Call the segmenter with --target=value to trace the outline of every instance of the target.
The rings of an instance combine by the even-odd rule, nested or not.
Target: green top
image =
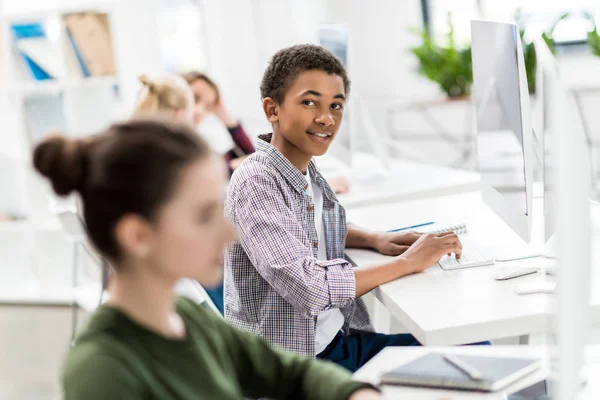
[[[177,311],[185,323],[188,332],[185,339],[167,339],[137,324],[120,311],[105,305],[98,309],[83,332],[77,338],[75,347],[69,353],[63,373],[65,400],[146,399],[174,400],[221,399],[239,399],[243,397],[266,397],[282,399],[346,399],[357,390],[370,385],[352,381],[349,374],[335,365],[275,350],[258,337],[234,329],[212,312],[185,298],[178,298]]]

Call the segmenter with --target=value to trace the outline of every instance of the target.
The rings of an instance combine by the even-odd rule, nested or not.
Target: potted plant
[[[412,29],[413,32],[421,37],[422,41],[420,45],[409,50],[419,59],[419,65],[418,70],[419,74],[438,84],[440,88],[449,98],[454,99],[461,98],[467,96],[471,93],[472,79],[471,46],[458,46],[454,38],[454,27],[449,17],[448,19],[449,31],[446,37],[446,43],[442,44],[437,43],[429,33],[427,29],[424,30]]]
[[[594,26],[594,29],[588,33],[587,37],[588,41],[588,44],[593,54],[597,56],[600,56],[600,36],[598,33],[597,26]]]
[[[520,9],[518,9],[515,15],[515,19],[519,28],[521,40],[523,44],[523,52],[529,91],[530,94],[534,94],[536,87],[536,70],[537,60],[533,41],[527,39],[526,41],[524,23]],[[553,37],[554,31],[559,22],[569,17],[569,13],[564,13],[554,22],[548,31],[542,33],[541,37],[546,43],[553,54],[555,53],[555,43]]]

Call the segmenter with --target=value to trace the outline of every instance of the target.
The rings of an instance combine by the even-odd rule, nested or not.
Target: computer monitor
[[[555,211],[556,205],[555,192],[553,187],[554,175],[554,162],[552,148],[553,135],[564,134],[569,135],[569,140],[576,141],[579,148],[584,150],[586,157],[590,154],[582,122],[579,117],[573,96],[569,93],[561,79],[557,61],[545,42],[541,39],[535,39],[534,44],[537,62],[536,71],[536,95],[540,114],[538,120],[538,129],[542,134],[544,146],[544,167],[543,174],[545,239],[549,240],[556,230],[556,220]],[[562,99],[566,105],[561,116],[551,111],[563,105],[555,104]],[[566,132],[559,128],[559,118],[565,118],[565,123],[568,128]],[[581,161],[586,163],[586,168],[591,169],[591,160],[589,156]],[[590,176],[590,195],[594,195],[593,184]]]
[[[478,156],[482,187],[482,197],[487,206],[492,210],[528,244],[531,238],[532,192],[533,177],[536,160],[533,154],[533,136],[530,117],[529,94],[521,41],[518,29],[515,24],[484,21],[471,21],[472,39],[473,93],[476,115]]]
[[[329,50],[333,53],[343,62],[346,67],[348,66],[348,30],[346,24],[324,23],[319,26],[319,45]],[[328,154],[340,161],[349,169],[352,165],[352,150],[350,123],[350,115],[352,112],[352,107],[346,107],[344,114],[343,121],[334,141],[328,150]]]
[[[556,231],[559,236],[557,241],[558,311],[556,334],[558,341],[558,364],[555,370],[559,373],[554,377],[557,382],[557,398],[575,398],[579,390],[580,374],[584,360],[584,346],[588,339],[591,271],[590,266],[591,249],[590,244],[591,231],[589,199],[591,192],[591,180],[589,150],[581,121],[578,115],[574,98],[562,81],[557,64],[545,43],[536,42],[535,46],[543,91],[544,113],[544,140],[547,150],[545,167],[545,201],[551,208],[546,215],[546,223],[556,224]]]
[[[543,190],[544,196],[544,216],[545,238],[547,241],[555,231],[555,220],[553,210],[555,206],[555,199],[553,195],[552,155],[551,144],[554,139],[552,135],[556,134],[556,119],[552,116],[550,111],[553,107],[553,101],[558,98],[556,96],[558,73],[558,68],[554,58],[546,43],[542,40],[535,40],[534,45],[537,63],[536,68],[536,98],[538,114],[536,131],[542,133],[544,148],[544,167],[542,175]]]
[[[346,102],[342,124],[328,152],[333,157],[342,163],[347,170],[347,174],[352,176],[351,182],[358,183],[370,182],[379,183],[378,179],[386,175],[388,171],[389,163],[388,146],[384,143],[386,139],[385,134],[378,130],[357,89],[353,88]],[[349,45],[350,37],[347,25],[342,23],[324,23],[319,26],[319,45],[329,50],[337,56],[351,73],[352,69],[352,53]],[[319,166],[327,165],[326,160],[320,160]],[[364,168],[367,163],[369,168]]]
[[[559,288],[556,333],[558,340],[558,363],[554,380],[558,382],[557,398],[574,398],[579,390],[580,374],[584,361],[583,354],[588,332],[591,272],[590,265],[590,219],[589,198],[592,192],[591,163],[588,146],[582,122],[579,116],[574,98],[561,78],[557,62],[544,41],[538,40],[534,42],[537,59],[537,89],[543,115],[541,119],[545,146],[544,162],[544,197],[546,240],[556,231],[560,236],[556,244],[558,260],[556,270]]]

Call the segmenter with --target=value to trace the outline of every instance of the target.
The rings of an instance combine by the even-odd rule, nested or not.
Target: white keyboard
[[[437,262],[443,270],[451,270],[491,265],[495,264],[495,259],[490,255],[488,255],[481,251],[477,246],[470,242],[463,245],[463,250],[461,258],[457,260],[454,255],[449,256],[445,255]]]

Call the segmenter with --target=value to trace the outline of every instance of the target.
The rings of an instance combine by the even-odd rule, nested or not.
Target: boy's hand
[[[422,234],[410,231],[412,232],[383,232],[378,234],[375,249],[379,252],[384,255],[396,256],[402,254],[422,236]]]
[[[421,272],[433,265],[444,255],[454,253],[457,259],[461,258],[462,250],[462,244],[458,236],[452,232],[447,232],[438,234],[423,234],[401,257],[408,261],[412,273],[416,273]]]

